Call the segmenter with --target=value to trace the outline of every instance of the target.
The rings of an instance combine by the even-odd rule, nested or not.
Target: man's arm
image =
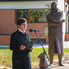
[[[49,20],[50,19],[55,22],[59,23],[62,22],[63,13],[59,12],[55,15],[58,15],[56,16],[49,15],[47,16]]]
[[[62,24],[62,22],[58,23],[55,23],[50,20],[48,20],[48,26],[57,26]]]
[[[49,26],[57,26],[61,24],[57,24],[53,23],[51,24],[51,23],[47,25]]]

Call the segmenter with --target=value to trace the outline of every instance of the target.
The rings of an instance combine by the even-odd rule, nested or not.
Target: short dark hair
[[[18,25],[22,25],[21,24],[26,22],[27,24],[27,20],[24,18],[19,18],[16,24]]]
[[[52,2],[51,5],[54,4],[58,5],[55,3],[57,2]]]

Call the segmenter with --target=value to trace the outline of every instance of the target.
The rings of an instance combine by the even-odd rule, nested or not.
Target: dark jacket
[[[27,32],[24,34],[20,32],[17,30],[16,32],[12,33],[10,43],[10,49],[13,50],[12,55],[12,68],[15,69],[31,69],[31,64],[30,55],[29,51],[30,53],[30,50],[20,50],[20,45],[23,45],[25,41],[30,41],[31,39],[30,38],[30,34]]]

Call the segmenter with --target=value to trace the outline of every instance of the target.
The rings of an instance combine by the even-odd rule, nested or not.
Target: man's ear
[[[20,29],[20,25],[16,25],[19,27]]]

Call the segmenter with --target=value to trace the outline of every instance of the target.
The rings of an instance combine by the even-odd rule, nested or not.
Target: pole
[[[37,32],[35,30],[35,34],[36,34],[39,41],[42,47],[44,52],[46,55],[48,60],[50,61],[50,60],[46,52],[40,39],[38,36]]]

